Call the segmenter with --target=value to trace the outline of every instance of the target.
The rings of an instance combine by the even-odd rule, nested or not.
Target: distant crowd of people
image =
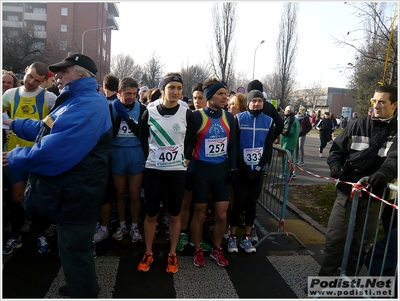
[[[180,72],[169,72],[163,76],[158,87],[151,88],[130,77],[118,78],[111,74],[105,75],[101,88],[96,81],[97,66],[90,57],[72,52],[62,61],[49,66],[37,61],[27,67],[21,87],[13,72],[3,71],[3,182],[8,200],[5,208],[10,217],[10,230],[2,254],[9,255],[24,244],[22,232],[29,232],[33,226],[38,236],[38,252],[45,253],[52,251],[47,236],[58,233],[58,249],[67,285],[59,290],[70,297],[93,298],[99,296],[94,257],[94,244],[110,238],[118,241],[129,235],[133,243],[144,242],[145,250],[137,271],[148,272],[154,259],[153,244],[161,219],[165,226],[169,248],[165,272],[175,274],[179,269],[177,251],[182,251],[188,243],[194,246],[193,264],[198,267],[205,267],[204,251],[220,266],[225,267],[230,264],[224,255],[222,241],[227,238],[227,252],[236,253],[241,249],[250,254],[256,252],[257,233],[255,228],[256,206],[264,181],[265,170],[271,162],[274,141],[291,154],[294,166],[283,157],[281,179],[296,178],[294,165],[304,166],[304,147],[307,134],[315,127],[320,134],[319,158],[328,143],[333,143],[327,161],[332,177],[353,181],[363,175],[370,175],[370,186],[377,190],[397,177],[397,90],[390,86],[377,87],[374,97],[373,116],[358,117],[350,127],[345,117],[338,122],[332,113],[313,112],[310,117],[305,106],[296,108],[290,104],[283,110],[267,101],[261,81],[253,80],[247,85],[247,93],[228,93],[228,85],[213,76],[193,86],[190,105],[182,93],[184,81]],[[343,237],[348,215],[336,208],[341,204],[348,204],[350,191],[345,187],[337,187],[340,191],[329,222],[327,237],[327,254],[320,275],[332,275],[341,260]],[[203,240],[203,224],[210,210],[214,219],[211,246]],[[109,225],[115,203],[119,224],[115,232],[110,235]],[[235,236],[242,216],[244,220],[244,232],[242,237]],[[387,128],[385,137],[375,137],[376,127]],[[340,124],[344,131],[332,142],[332,133]],[[356,163],[367,157],[368,165],[361,168]],[[143,221],[143,234],[138,225]]]

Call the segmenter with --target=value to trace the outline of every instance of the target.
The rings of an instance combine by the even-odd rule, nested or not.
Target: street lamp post
[[[254,79],[255,64],[256,56],[256,52],[259,46],[265,42],[263,39],[258,46],[256,48],[254,54],[253,70],[253,81]]]
[[[95,31],[105,29],[111,28],[113,29],[116,27],[114,26],[107,26],[109,27],[97,28],[93,29],[89,29],[85,30],[82,34],[82,42],[81,49],[83,55],[84,53],[84,37],[86,33],[86,32],[91,31]]]

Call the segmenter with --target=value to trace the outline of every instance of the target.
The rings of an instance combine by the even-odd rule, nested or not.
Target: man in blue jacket
[[[38,121],[27,118],[17,119],[9,122],[12,130],[21,138],[35,142],[33,146],[18,147],[9,152],[3,152],[3,164],[30,173],[24,198],[25,206],[51,220],[57,220],[59,253],[67,285],[68,293],[71,298],[97,298],[98,289],[92,241],[96,223],[99,218],[106,190],[109,170],[108,160],[112,150],[112,129],[110,115],[107,101],[103,95],[97,91],[98,84],[95,78],[97,71],[95,63],[87,56],[80,54],[71,54],[61,62],[48,66],[62,84],[63,89],[49,113],[43,120]]]

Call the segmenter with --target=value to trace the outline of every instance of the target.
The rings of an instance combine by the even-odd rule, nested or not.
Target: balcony
[[[21,28],[23,27],[23,23],[22,22],[8,21],[3,20],[2,24],[3,28],[11,27],[12,28]]]
[[[26,20],[39,21],[47,21],[47,14],[41,14],[29,13],[25,13],[24,15],[24,19]]]
[[[110,26],[115,26],[115,27],[118,31],[118,24],[116,20],[115,19],[115,15],[111,13],[108,13],[107,16],[107,25]]]
[[[46,31],[36,31],[34,32],[36,37],[42,39],[46,39]]]
[[[21,6],[11,6],[4,4],[3,5],[2,9],[3,13],[6,12],[21,12],[22,14],[23,10],[23,7]]]

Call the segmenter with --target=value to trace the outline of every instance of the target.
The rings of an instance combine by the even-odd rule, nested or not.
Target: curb
[[[303,211],[298,208],[293,204],[289,201],[287,201],[286,204],[287,208],[288,208],[295,214],[304,221],[308,223],[317,230],[324,235],[326,235],[326,233],[327,229],[323,226],[314,220],[310,217]]]

